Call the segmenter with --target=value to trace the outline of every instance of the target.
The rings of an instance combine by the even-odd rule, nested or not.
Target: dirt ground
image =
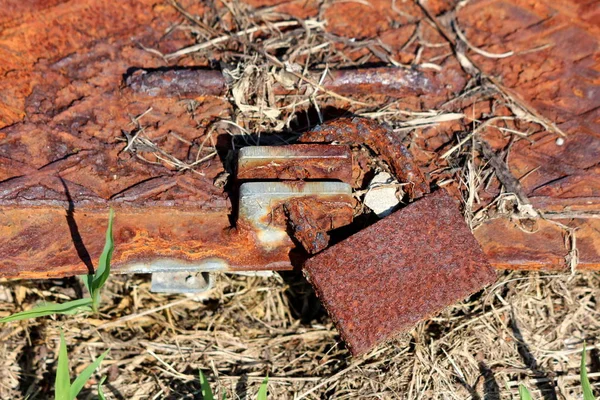
[[[268,277],[219,276],[217,288],[203,299],[193,299],[181,295],[167,296],[149,293],[149,281],[141,277],[113,277],[104,294],[101,315],[94,318],[72,316],[7,324],[0,329],[0,359],[5,367],[0,370],[0,398],[46,399],[52,396],[59,329],[63,329],[67,338],[72,370],[76,373],[106,349],[111,350],[95,378],[107,376],[106,391],[110,399],[202,399],[197,374],[201,368],[213,387],[233,399],[254,398],[261,380],[268,374],[270,399],[436,398],[451,399],[515,399],[519,382],[526,384],[537,399],[581,399],[578,370],[583,343],[587,342],[590,379],[594,383],[600,375],[600,359],[596,346],[600,329],[596,299],[599,294],[600,280],[596,274],[552,275],[533,273],[506,273],[490,288],[420,324],[410,332],[358,359],[351,358],[309,286],[297,273],[286,273]],[[4,316],[41,300],[60,301],[75,297],[81,286],[73,279],[41,282],[4,283],[1,292],[0,315]],[[95,388],[89,388],[80,399],[95,398]]]

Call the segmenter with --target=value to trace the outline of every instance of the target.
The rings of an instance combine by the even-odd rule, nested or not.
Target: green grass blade
[[[60,343],[58,356],[57,361],[57,369],[55,381],[55,400],[69,400],[70,383],[69,370],[69,363],[65,339],[61,329],[60,336]]]
[[[106,232],[105,245],[99,260],[98,265],[90,284],[90,291],[93,302],[92,308],[97,312],[100,300],[100,290],[104,285],[110,274],[110,265],[114,247],[113,233],[112,231],[114,215],[112,207],[109,212],[109,217],[108,226]]]
[[[200,381],[203,400],[214,400],[214,397],[211,389],[209,384],[201,370],[199,372],[199,377]]]
[[[267,400],[268,388],[268,375],[263,381],[260,386],[257,396],[257,400]]]
[[[94,372],[99,366],[109,351],[108,349],[92,363],[84,369],[71,385],[70,390],[70,395],[69,399],[72,400],[76,398],[76,397]]]
[[[520,400],[533,400],[529,391],[523,384],[519,385],[519,394]]]
[[[112,231],[114,215],[112,208],[110,208],[108,226],[106,232],[105,245],[99,260],[98,265],[93,278],[91,287],[92,291],[96,290],[102,287],[106,281],[110,273],[110,264],[114,247],[113,233]]]
[[[35,307],[31,309],[8,316],[0,319],[0,323],[4,323],[14,321],[47,316],[57,314],[68,314],[68,315],[91,310],[92,300],[88,298],[70,301],[65,303],[47,303],[44,305]]]
[[[106,398],[103,391],[102,386],[105,380],[106,380],[106,376],[105,376],[101,378],[101,379],[98,383],[97,389],[98,395],[98,399],[101,400],[106,400]]]
[[[84,285],[90,294],[91,296],[91,283],[93,279],[93,275],[87,274],[89,275],[80,275],[79,277],[82,281]]]
[[[583,399],[586,400],[595,400],[595,399],[589,380],[587,375],[586,362],[586,347],[584,342],[584,347],[583,347],[581,363],[580,372],[581,383],[583,392]]]

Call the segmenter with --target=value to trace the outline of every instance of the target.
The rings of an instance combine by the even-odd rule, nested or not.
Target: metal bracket
[[[206,292],[212,288],[214,283],[214,277],[212,273],[208,272],[201,272],[181,271],[179,272],[156,272],[152,273],[151,284],[151,291],[159,293],[191,293],[196,294]]]
[[[347,146],[309,144],[282,146],[260,146],[243,148],[239,153],[237,179],[240,184],[237,229],[239,240],[250,240],[258,250],[268,253],[280,253],[285,256],[300,243],[308,253],[315,253],[328,246],[328,231],[351,223],[353,217],[351,180],[352,176],[352,154]],[[131,272],[152,273],[151,291],[163,293],[202,293],[211,289],[214,282],[214,271],[230,272],[230,268],[226,261],[218,257],[213,259],[208,258],[201,264],[188,264],[171,260],[156,260],[150,265],[145,263],[128,267]]]

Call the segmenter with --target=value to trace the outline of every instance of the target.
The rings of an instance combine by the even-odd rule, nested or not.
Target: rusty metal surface
[[[306,74],[305,78],[313,82],[320,82],[321,87],[342,95],[383,95],[395,98],[400,98],[405,96],[426,95],[436,97],[446,90],[445,86],[439,79],[438,74],[427,70],[422,71],[391,67],[376,67],[374,68],[359,68],[344,70],[310,71]],[[214,70],[191,68],[178,68],[169,70],[138,70],[127,77],[125,83],[133,92],[153,96],[191,98],[210,95],[217,96],[224,95],[227,90],[227,84],[222,72]],[[311,87],[306,81],[288,73],[286,78],[293,83],[292,87],[285,87],[276,81],[272,89],[275,94],[282,95]]]
[[[182,269],[201,268],[207,271],[223,271],[231,268],[244,270],[291,269],[289,249],[283,246],[276,251],[262,251],[252,234],[230,228],[227,209],[213,210],[188,210],[169,207],[153,207],[151,216],[147,210],[115,206],[114,236],[117,249],[112,259],[116,273],[147,273],[165,266],[169,269]],[[103,241],[95,239],[104,232],[108,215],[107,209],[88,209],[67,218],[64,209],[59,207],[3,209],[0,214],[5,222],[0,225],[0,241],[1,273],[3,277],[30,278],[57,277],[86,273],[96,262],[102,250]]]
[[[445,84],[439,81],[439,75],[430,70],[409,70],[401,68],[387,67],[389,68],[363,68],[329,71],[325,76],[322,86],[329,90],[345,95],[368,94],[379,94],[397,98],[408,96],[431,95],[435,97],[446,90]],[[315,77],[320,76],[316,72]]]
[[[102,249],[102,232],[110,203],[116,210],[115,233],[119,254],[115,254],[116,268],[166,260],[194,264],[205,258],[206,248],[238,262],[265,266],[271,262],[289,268],[289,254],[246,254],[255,244],[243,235],[239,238],[231,231],[228,216],[231,211],[226,194],[212,182],[224,170],[220,162],[209,162],[202,166],[202,173],[182,174],[156,157],[157,149],[133,146],[126,152],[125,135],[133,136],[144,125],[146,137],[162,150],[188,163],[187,155],[197,151],[206,121],[227,114],[228,105],[224,99],[206,99],[192,118],[178,98],[154,98],[151,105],[145,100],[148,96],[121,89],[123,75],[132,67],[160,68],[164,63],[139,46],[156,47],[166,52],[182,47],[185,35],[175,34],[161,41],[162,33],[178,15],[171,7],[158,5],[153,1],[125,1],[117,7],[110,1],[42,1],[30,3],[14,2],[10,9],[0,9],[0,55],[5,61],[0,66],[3,82],[0,97],[0,270],[1,276],[37,278],[78,274],[87,271],[97,260]],[[206,223],[208,228],[199,231],[196,227]],[[143,114],[143,121],[133,119]]]
[[[452,198],[443,190],[438,190],[328,249],[307,261],[304,267],[305,275],[315,288],[317,294],[334,321],[344,341],[355,356],[366,353],[373,347],[411,327],[420,320],[433,315],[445,307],[477,291],[495,280],[496,275],[469,229]]]
[[[495,267],[501,269],[554,270],[561,268],[564,270],[568,260],[569,252],[565,247],[566,234],[565,229],[554,223],[556,220],[546,220],[542,219],[534,222],[529,221],[525,223],[499,218],[488,221],[473,232],[488,257],[493,260]],[[595,238],[600,227],[597,220],[581,219],[570,219],[558,221],[577,230],[577,247],[579,255],[577,267],[578,270],[597,270],[600,262],[600,246]]]
[[[329,244],[329,236],[327,232],[333,229],[333,225],[332,220],[340,218],[340,213],[347,218],[345,226],[352,222],[353,210],[350,202],[341,204],[329,203],[328,215],[322,212],[323,207],[317,207],[309,201],[299,199],[284,204],[284,209],[288,222],[291,233],[296,240],[301,243],[304,249],[310,254],[315,254],[325,249]]]
[[[70,190],[65,191],[57,177],[57,191],[48,191],[42,201],[36,190],[26,192],[38,196],[35,202],[12,204],[0,209],[0,258],[2,259],[0,273],[3,277],[26,278],[56,277],[85,273],[93,268],[103,247],[103,241],[98,239],[102,234],[107,219],[109,203],[115,208],[114,238],[118,250],[113,257],[113,268],[116,273],[148,273],[154,271],[192,270],[219,271],[235,270],[242,271],[293,269],[290,253],[297,247],[285,234],[288,218],[292,222],[296,237],[309,249],[319,250],[328,243],[327,231],[351,223],[353,211],[349,186],[342,195],[312,192],[301,200],[288,196],[272,204],[264,224],[282,230],[286,238],[275,246],[265,246],[255,227],[242,220],[235,229],[230,224],[231,209],[222,193],[219,201],[212,199],[203,208],[201,203],[185,205],[190,195],[185,186],[169,179],[159,182],[147,182],[148,187],[130,189],[136,193],[124,193],[109,202],[101,199],[91,202],[81,197],[69,199],[69,193],[76,193],[79,188],[67,183]],[[298,212],[305,205],[312,211],[308,215]],[[301,181],[287,185],[306,186]],[[74,213],[72,204],[79,206]]]
[[[460,31],[472,47],[463,46],[467,55],[478,69],[491,78],[512,96],[556,126],[555,132],[542,131],[514,143],[508,156],[508,164],[513,175],[521,180],[521,184],[529,197],[538,198],[532,201],[544,211],[550,202],[555,212],[563,199],[563,209],[586,206],[597,209],[599,188],[598,154],[600,150],[600,87],[598,61],[600,54],[600,27],[596,22],[600,7],[599,2],[542,1],[534,3],[522,0],[506,1],[471,1],[457,8],[458,2],[424,1],[425,8],[438,17],[439,24],[455,42],[461,42],[455,32]],[[450,21],[444,15],[454,15]],[[567,136],[558,138],[561,132]]]
[[[348,146],[338,145],[299,144],[279,146],[251,146],[240,149],[238,153],[236,180],[244,183],[240,186],[238,226],[256,234],[257,240],[266,249],[284,246],[293,248],[292,238],[310,254],[318,253],[329,245],[329,231],[352,223],[354,212],[352,190],[352,154]]]
[[[299,144],[283,146],[250,146],[239,149],[236,179],[241,181],[252,180],[336,180],[352,184],[352,154],[348,146],[317,145],[313,144]]]
[[[156,97],[194,97],[211,95],[214,96],[221,96],[225,94],[227,90],[226,82],[221,71],[203,69],[185,68],[181,69],[162,70],[138,70],[128,76],[125,80],[125,84],[134,92]]]
[[[242,184],[240,188],[239,217],[236,225],[256,238],[256,243],[266,250],[292,249],[294,245],[288,233],[300,243],[308,253],[315,253],[325,248],[329,240],[328,231],[350,224],[353,218],[353,207],[352,186],[341,182],[317,182],[288,181],[284,182],[252,182]]]
[[[595,1],[574,2],[562,0],[555,1],[545,0],[533,3],[525,0],[513,0],[509,2],[501,1],[471,1],[457,12],[457,26],[473,46],[494,54],[513,52],[511,56],[496,58],[487,57],[471,50],[467,53],[478,67],[490,76],[500,78],[502,86],[536,110],[570,136],[585,135],[597,136],[600,128],[599,118],[600,114],[600,72],[598,66],[600,54],[600,25],[597,20],[600,13],[600,4]]]
[[[543,0],[533,3],[525,0],[493,1],[448,2],[431,0],[422,3],[458,48],[462,48],[472,64],[527,110],[538,116],[548,129],[516,140],[509,146],[507,137],[499,139],[497,132],[484,132],[484,138],[498,150],[509,148],[507,162],[510,173],[519,180],[524,194],[544,218],[524,227],[519,221],[489,220],[475,232],[485,251],[502,268],[555,269],[571,256],[563,244],[568,233],[565,226],[577,236],[577,269],[596,269],[600,267],[600,173],[598,166],[600,150],[600,26],[597,22],[600,11],[600,3],[593,1],[580,2]]]
[[[302,136],[299,140],[303,142],[324,143],[338,142],[342,144],[365,144],[373,151],[381,156],[392,169],[393,174],[403,183],[408,183],[406,190],[411,198],[417,198],[429,192],[429,185],[423,174],[410,153],[393,132],[384,126],[374,121],[363,118],[353,118],[351,119],[341,119],[323,124]]]
[[[142,271],[151,265],[180,263],[190,265],[208,262],[214,269],[244,264],[255,269],[290,268],[288,254],[258,254],[252,251],[256,243],[231,229],[230,216],[232,210],[228,196],[216,182],[225,169],[217,157],[200,165],[195,173],[178,171],[158,149],[189,165],[197,161],[189,155],[196,154],[204,142],[207,127],[212,121],[228,117],[231,107],[227,99],[212,97],[195,97],[196,105],[191,114],[190,104],[181,101],[193,78],[182,79],[175,71],[208,66],[208,59],[178,60],[177,67],[165,66],[163,59],[145,50],[152,47],[166,54],[185,46],[188,36],[180,31],[162,35],[180,16],[172,7],[150,1],[124,1],[118,9],[109,1],[53,1],[17,4],[0,11],[2,28],[0,53],[7,62],[0,66],[4,78],[0,101],[0,210],[2,276],[25,277],[63,276],[85,272],[99,256],[103,242],[102,228],[108,206],[113,205],[117,211],[115,270]],[[166,72],[162,78],[189,85],[179,86],[173,96],[161,96],[163,81],[154,90],[147,85],[155,84],[139,75],[150,70]],[[420,79],[437,74],[430,72],[406,72],[399,69],[391,69],[379,77],[388,79],[390,73],[427,89],[440,79]],[[395,90],[414,91],[412,87],[398,88],[397,83],[370,76],[372,83]],[[361,84],[348,71],[340,75],[352,90]],[[315,219],[290,208],[287,212],[292,220]],[[140,131],[155,147],[131,142]],[[208,248],[227,261],[213,263],[206,252]],[[459,75],[451,80],[453,87],[460,88],[465,78]],[[449,94],[427,97],[431,103],[445,100]],[[299,16],[307,11],[288,9],[289,13]],[[198,4],[189,10],[201,13],[203,6]],[[414,102],[415,96],[410,94],[407,101]]]
[[[558,132],[540,132],[526,139],[518,140],[511,149],[508,161],[512,174],[518,178],[529,196],[570,199],[570,203],[579,199],[579,204],[589,203],[591,198],[597,206],[599,172],[597,166],[600,149],[600,71],[598,66],[600,57],[600,25],[596,22],[600,11],[600,3],[592,1],[575,4],[569,1],[542,1],[534,3],[522,0],[506,1],[472,1],[456,9],[454,25],[450,24],[440,14],[440,24],[451,38],[460,41],[453,32],[459,30],[474,48],[466,47],[465,51],[477,68],[496,82],[512,96],[553,124]],[[451,1],[439,11],[435,8],[436,1],[424,3],[435,14],[452,10],[457,4]],[[565,135],[557,145],[557,133]],[[590,185],[576,185],[586,179]]]

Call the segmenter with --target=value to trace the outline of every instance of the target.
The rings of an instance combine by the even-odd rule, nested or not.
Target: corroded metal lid
[[[443,190],[438,190],[322,252],[307,261],[304,267],[305,274],[314,287],[318,296],[333,319],[340,333],[353,355],[362,355],[377,345],[412,327],[418,321],[437,313],[445,307],[478,291],[495,280],[496,275],[451,197]]]

